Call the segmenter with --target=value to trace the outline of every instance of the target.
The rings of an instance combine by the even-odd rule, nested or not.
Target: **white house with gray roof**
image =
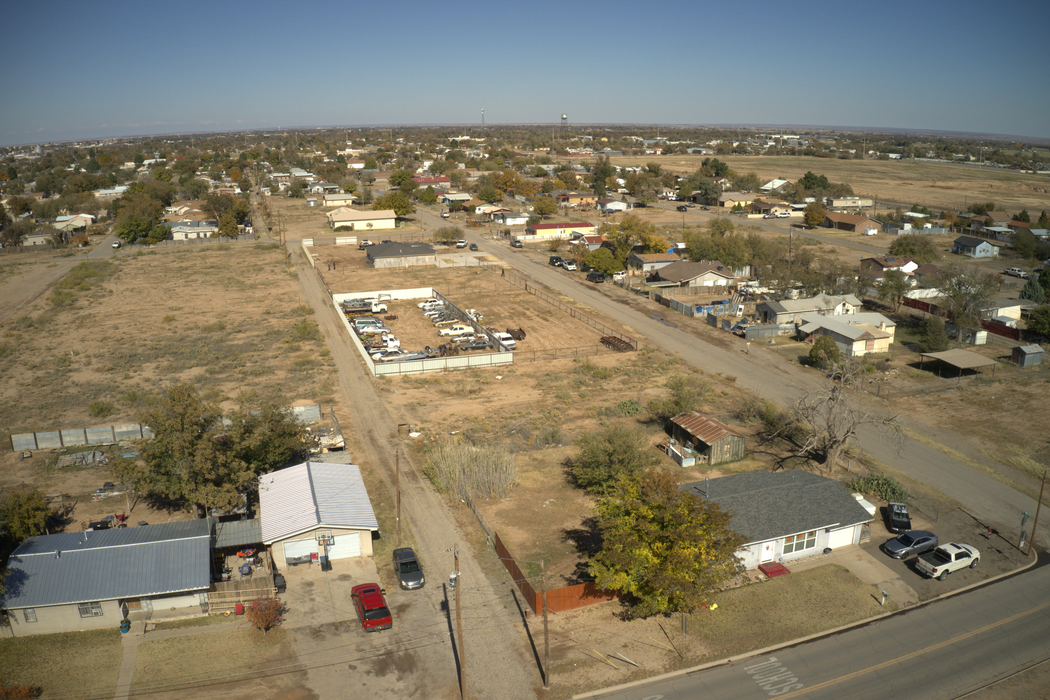
[[[201,614],[211,582],[210,529],[208,520],[187,521],[108,530],[66,533],[29,537],[14,551],[8,561],[6,587],[0,606],[6,612],[12,636],[18,636],[99,629],[117,629],[122,619],[135,610],[182,608],[188,614]]]
[[[777,472],[756,471],[679,485],[680,489],[717,504],[732,516],[730,528],[745,538],[747,544],[737,552],[747,570],[757,568],[760,564],[776,561],[785,562],[818,554],[826,548],[834,549],[859,544],[865,533],[865,526],[874,518],[839,482],[800,469]]]
[[[263,545],[270,547],[274,563],[277,567],[301,564],[322,564],[326,561],[373,555],[372,535],[380,529],[357,465],[316,462],[307,462],[259,476],[259,512]]]
[[[797,320],[797,332],[800,340],[814,341],[818,337],[824,335],[831,337],[845,357],[857,357],[873,353],[887,353],[894,340],[895,332],[895,323],[879,313],[858,313],[835,316],[828,316],[817,313],[806,313]]]
[[[839,296],[823,294],[815,297],[803,299],[762,302],[756,306],[756,313],[761,323],[774,324],[794,323],[804,314],[815,312],[832,316],[857,313],[862,306],[862,301],[852,294]]]

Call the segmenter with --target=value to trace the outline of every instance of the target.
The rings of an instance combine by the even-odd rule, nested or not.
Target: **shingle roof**
[[[267,545],[290,536],[319,527],[345,527],[378,530],[378,523],[362,479],[359,467],[355,465],[308,462],[264,475],[259,478],[260,515],[263,541]]]
[[[870,521],[872,517],[840,484],[831,479],[800,470],[790,470],[781,472],[755,471],[680,485],[680,489],[718,503],[722,510],[732,513],[731,528],[744,536],[748,543],[756,543],[827,527],[844,527]]]
[[[4,608],[23,608],[160,595],[207,589],[210,584],[210,541],[208,520],[188,521],[100,531],[67,533],[29,538],[18,547],[9,559],[7,589],[2,601]]]

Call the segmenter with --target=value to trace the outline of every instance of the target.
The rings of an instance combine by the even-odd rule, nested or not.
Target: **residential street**
[[[1050,580],[1050,569],[1046,555],[1035,568],[999,582],[801,644],[769,651],[704,669],[579,696],[623,700],[709,698],[713,700],[747,700],[771,697],[785,698],[876,700],[888,697],[922,698],[926,700],[955,699],[1050,657],[1050,598],[1046,597]],[[1033,695],[1017,694],[1017,700],[1044,698],[1043,688]]]

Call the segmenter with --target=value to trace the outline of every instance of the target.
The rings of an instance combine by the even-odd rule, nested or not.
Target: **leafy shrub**
[[[841,356],[841,351],[833,339],[829,336],[821,336],[817,338],[809,352],[809,360],[815,366],[821,369],[828,369],[839,363]]]
[[[303,341],[322,341],[322,336],[316,323],[310,319],[303,318],[295,323],[287,335],[290,342]]]
[[[875,496],[883,501],[905,502],[909,497],[907,490],[899,481],[889,476],[876,474],[868,477],[854,479],[846,485],[849,490]]]
[[[615,408],[616,414],[626,417],[637,415],[642,411],[642,407],[638,401],[634,399],[627,399],[616,404]]]
[[[585,434],[579,441],[579,452],[570,460],[570,474],[575,485],[593,493],[600,493],[619,476],[633,474],[658,462],[657,452],[650,447],[648,439],[644,431],[623,426],[610,426],[601,432]]]
[[[110,401],[98,400],[90,403],[88,407],[88,412],[90,416],[97,418],[102,418],[110,415],[115,412],[115,407]]]
[[[270,629],[281,623],[284,611],[284,605],[280,600],[271,597],[252,601],[245,611],[246,617],[253,626],[265,633]]]
[[[649,411],[655,418],[665,421],[677,415],[699,409],[710,392],[710,383],[703,379],[699,379],[680,374],[672,374],[664,385],[670,390],[670,396],[651,400],[647,407]]]

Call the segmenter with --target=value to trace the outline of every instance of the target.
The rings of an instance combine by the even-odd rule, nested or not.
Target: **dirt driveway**
[[[350,599],[351,588],[359,583],[380,581],[375,562],[370,557],[334,561],[332,571],[324,572],[317,566],[286,567],[287,591],[282,597],[288,610],[283,626],[292,633],[292,645],[298,660],[306,669],[306,684],[320,698],[342,697],[395,698],[451,698],[459,696],[457,670],[450,640],[450,629],[441,580],[437,578],[420,591],[385,590],[394,623],[392,630],[374,633],[363,632]]]

